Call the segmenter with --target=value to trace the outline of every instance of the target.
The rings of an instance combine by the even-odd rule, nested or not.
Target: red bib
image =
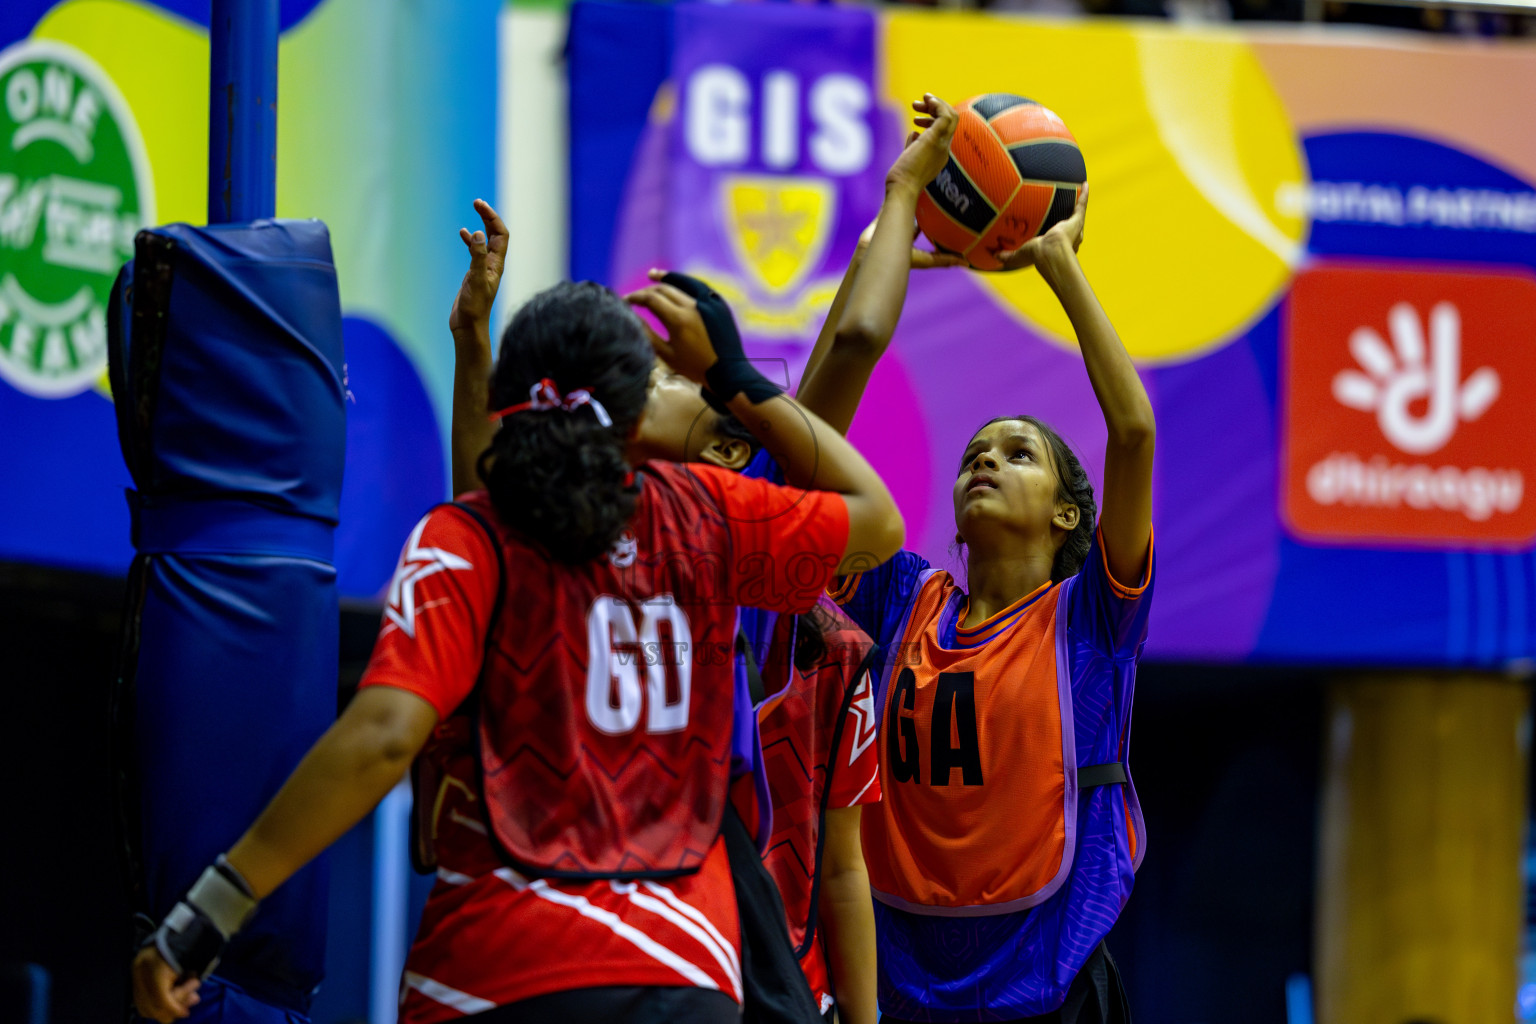
[[[698,869],[717,836],[727,794],[733,710],[732,646],[735,608],[700,593],[684,560],[647,555],[670,552],[678,531],[708,527],[676,522],[658,487],[648,487],[631,524],[632,533],[613,553],[577,568],[553,565],[541,551],[498,525],[482,493],[466,502],[490,526],[501,554],[504,585],[501,606],[491,625],[473,715],[481,785],[491,835],[511,862],[539,875],[558,877],[662,877]]]

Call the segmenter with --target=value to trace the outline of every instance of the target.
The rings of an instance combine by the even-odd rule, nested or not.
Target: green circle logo
[[[26,40],[0,52],[0,377],[25,393],[44,398],[64,398],[91,387],[107,364],[106,309],[111,286],[121,265],[132,256],[134,233],[154,221],[153,181],[136,124],[111,79],[89,58],[72,48],[50,40]]]

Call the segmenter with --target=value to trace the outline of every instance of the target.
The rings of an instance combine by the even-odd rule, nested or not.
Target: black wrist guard
[[[221,854],[214,864],[205,870],[183,899],[175,905],[149,939],[181,979],[204,978],[216,968],[228,942],[253,915],[258,905],[250,887]]]
[[[717,412],[729,412],[726,403],[741,393],[755,404],[779,394],[781,390],[759,372],[745,356],[742,342],[732,314],[727,303],[702,280],[671,271],[663,279],[663,283],[672,285],[695,299],[700,316],[704,323],[717,361],[705,374],[704,398]]]

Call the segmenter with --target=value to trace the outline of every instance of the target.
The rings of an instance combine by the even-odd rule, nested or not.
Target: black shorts
[[[562,991],[515,1002],[461,1019],[476,1024],[629,1024],[737,1024],[742,1019],[739,1004],[730,996],[719,991],[694,987],[628,986],[603,986]]]
[[[1061,1007],[1049,1013],[1002,1023],[1007,1024],[1130,1024],[1131,1018],[1129,1007],[1117,968],[1105,945],[1101,943],[1086,962],[1073,982]],[[883,1014],[880,1024],[913,1024]]]

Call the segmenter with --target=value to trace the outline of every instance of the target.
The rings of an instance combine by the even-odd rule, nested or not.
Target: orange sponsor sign
[[[1283,330],[1283,400],[1282,515],[1303,539],[1356,543],[1527,546],[1536,536],[1536,497],[1529,493],[1536,471],[1536,279],[1524,274],[1321,264],[1299,274],[1292,289]]]

